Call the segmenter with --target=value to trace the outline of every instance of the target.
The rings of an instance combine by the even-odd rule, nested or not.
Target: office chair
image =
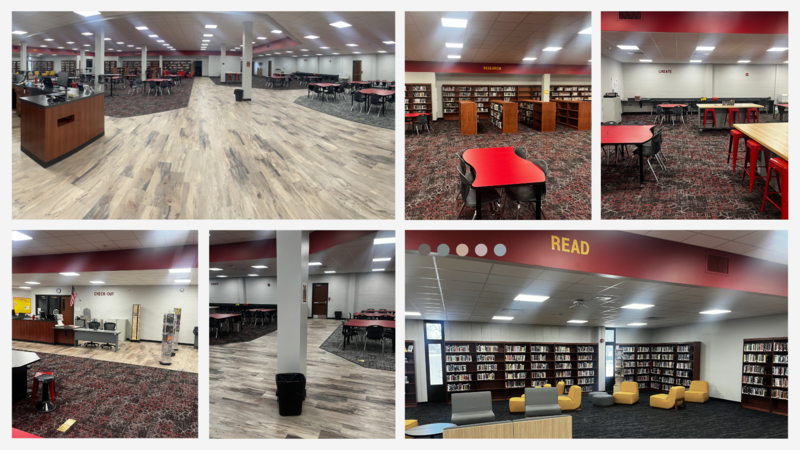
[[[116,327],[116,323],[112,322],[107,322],[103,324],[103,329],[106,330],[111,331],[115,331]],[[109,343],[105,343],[101,345],[101,348],[106,347],[112,348],[114,345]]]
[[[99,330],[100,326],[99,322],[95,320],[92,320],[94,321],[88,323],[88,328],[91,330]],[[84,344],[87,347],[97,347],[98,344],[92,341],[89,342]]]

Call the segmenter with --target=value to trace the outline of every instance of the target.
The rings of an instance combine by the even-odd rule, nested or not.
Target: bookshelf
[[[541,132],[548,132],[555,131],[556,127],[556,102],[544,102],[537,100],[519,100],[519,114],[522,122],[531,126],[532,128]]]
[[[415,341],[411,340],[405,340],[405,351],[404,355],[405,361],[405,407],[417,407],[416,388],[415,351]]]
[[[32,61],[31,63],[32,71],[34,72],[39,71],[40,73],[52,71],[53,69],[53,61]]]
[[[550,85],[550,100],[588,101],[591,101],[592,93],[591,85]]]
[[[475,101],[461,100],[459,102],[460,126],[462,135],[477,135],[477,107]]]
[[[66,61],[61,61],[61,71],[64,72],[68,72],[71,76],[75,76],[76,72],[76,61],[72,60],[73,61],[64,60]]]
[[[102,73],[106,74],[117,73],[113,70],[117,68],[117,64],[116,61],[104,61],[104,70],[106,70]]]
[[[405,86],[405,113],[432,113],[432,97],[431,84],[407,84]]]
[[[590,343],[555,343],[447,341],[445,347],[445,374],[447,386],[447,399],[450,403],[450,394],[457,392],[491,391],[492,401],[501,401],[522,395],[525,388],[549,384],[554,385],[562,380],[566,386],[579,385],[584,393],[593,392],[599,389],[599,372],[598,345]]]
[[[497,99],[490,100],[491,123],[502,131],[502,133],[517,133],[518,115],[518,104],[515,102],[506,101]]]
[[[557,123],[574,128],[578,130],[591,130],[591,102],[556,100],[556,119]]]
[[[781,338],[743,339],[743,349],[741,403],[742,407],[767,412],[784,415],[788,415],[788,337]]]
[[[16,73],[17,72],[21,70],[21,62],[19,61],[12,61],[12,72]]]
[[[682,342],[677,343],[617,344],[615,350],[616,358],[615,367],[619,370],[623,380],[637,382],[640,390],[655,390],[663,392],[669,392],[670,388],[676,386],[683,386],[688,388],[693,380],[699,380],[700,370],[700,362],[701,342]]]
[[[490,120],[490,101],[495,100],[501,100],[509,102],[517,102],[521,100],[541,100],[541,86],[535,85],[442,85],[443,120],[459,120],[459,101],[472,101],[476,104],[479,120]]]
[[[170,74],[177,74],[178,71],[182,71],[191,72],[191,60],[164,60],[162,69],[169,71]]]

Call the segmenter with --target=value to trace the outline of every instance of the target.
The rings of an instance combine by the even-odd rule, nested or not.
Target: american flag
[[[75,301],[77,294],[73,284],[72,288],[70,304],[72,306],[74,306]]]

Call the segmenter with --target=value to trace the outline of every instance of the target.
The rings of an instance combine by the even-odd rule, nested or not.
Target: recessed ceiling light
[[[54,39],[44,39],[44,40],[49,42],[54,41]]]
[[[124,42],[116,42],[116,44],[120,45],[124,45]]]
[[[12,231],[12,241],[17,241],[30,240],[33,238],[20,232],[16,231]]]
[[[163,40],[157,40],[158,43],[162,43],[166,41]]]
[[[385,269],[381,269],[383,268],[379,269],[372,269],[373,272],[378,271],[385,271]]]
[[[285,51],[285,53],[293,53],[293,51]]]
[[[448,58],[451,59],[459,59],[462,57],[459,55],[448,55]]]
[[[767,50],[769,52],[778,52],[787,51],[788,49],[788,47],[774,47]]]
[[[121,52],[123,50],[118,50],[120,49],[116,50],[117,52]]]
[[[65,42],[68,44],[75,44],[75,42]]]
[[[339,53],[331,53],[334,55],[339,55]]]
[[[589,27],[579,32],[578,34],[591,34],[591,27]]]
[[[92,45],[88,44],[85,44],[82,46],[86,47],[90,47]]]
[[[645,326],[648,324],[646,323],[629,323],[628,326]]]
[[[79,273],[71,272],[66,272],[62,273],[58,273],[61,275],[66,276],[77,276],[81,275]]]
[[[169,46],[169,44],[167,43],[165,43],[161,45],[165,46]]]
[[[308,36],[304,36],[304,38],[309,39],[318,39],[319,37],[320,36],[309,35]]]
[[[112,48],[110,48],[106,50],[110,51],[113,51],[115,49]]]
[[[330,24],[330,25],[338,28],[342,28],[351,27],[352,25],[348,23],[342,21],[338,21],[336,22]]]
[[[509,321],[514,319],[513,317],[507,316],[495,316],[494,315],[493,320],[507,320]]]
[[[543,302],[550,298],[548,297],[550,296],[531,295],[525,294],[519,294],[518,296],[514,298],[515,301],[538,302]]]
[[[377,53],[388,53],[385,51],[377,51]]]
[[[227,276],[225,275],[218,275],[215,277],[220,278],[227,278]]]
[[[253,277],[257,277],[260,275],[256,274],[248,274],[248,276]]]
[[[27,34],[27,32],[26,31],[18,30],[16,31],[12,31],[12,34],[18,35]]]
[[[134,47],[134,45],[127,45],[127,47]]]
[[[752,61],[748,60],[739,60],[738,63],[749,63]]]
[[[354,54],[361,54],[361,52],[351,52]]]
[[[279,55],[282,53],[278,52],[275,52],[275,55]]]
[[[712,51],[716,48],[714,47],[702,46],[698,46],[697,48],[696,46],[696,51]]]
[[[148,27],[144,26],[140,26],[138,27],[134,27],[138,30],[148,30]]]
[[[39,282],[31,281],[27,281],[24,283],[33,285],[37,285],[41,284]]]
[[[643,62],[652,62],[652,60],[648,59],[641,59],[638,61]]]
[[[546,51],[550,52],[554,51],[558,51],[562,49],[562,47],[547,47],[542,50],[542,51]]]
[[[306,52],[310,51],[307,49],[301,49],[300,51]]]
[[[192,269],[190,268],[171,268],[170,270],[169,268],[169,273],[190,273]]]
[[[97,11],[73,11],[73,12],[83,16],[85,17],[89,17],[97,15],[101,15],[101,13]]]
[[[374,258],[373,261],[376,262],[391,261],[391,258]]]
[[[90,281],[91,284],[105,284],[105,282],[103,281]]]
[[[654,307],[654,305],[646,304],[637,304],[633,303],[635,304],[631,304],[623,306],[620,308],[627,309],[645,309],[649,308]]]
[[[622,50],[639,50],[638,46],[632,45],[617,45],[618,48]]]
[[[78,48],[74,48],[71,50],[76,50],[74,51],[80,50]]]
[[[467,27],[468,20],[465,19],[441,18],[442,26],[446,27],[463,28]]]
[[[537,59],[538,58],[532,57],[527,57],[522,59],[524,60],[522,61],[533,61]]]
[[[374,239],[374,244],[378,245],[379,244],[391,244],[395,243],[395,237],[390,237],[392,238],[378,238]]]
[[[570,320],[566,322],[569,323],[587,323],[587,320]]]
[[[384,44],[390,45],[395,44],[395,41],[382,41],[383,45]]]
[[[298,55],[293,55],[293,57],[298,57]]]
[[[449,48],[463,48],[463,43],[446,43],[446,47]]]
[[[359,45],[355,44],[346,44],[346,46],[351,47],[356,47]]]
[[[202,42],[210,42],[210,40],[202,40]]]
[[[274,30],[270,32],[274,33],[282,33],[282,31],[280,30]]]
[[[155,38],[159,37],[157,36],[159,35],[148,35],[148,37]]]
[[[690,60],[690,63],[700,63],[703,61],[701,60]]]
[[[59,49],[64,49],[64,47],[56,47]]]
[[[190,283],[191,280],[189,279],[175,279],[174,282],[177,283]]]
[[[32,288],[28,286],[20,286],[17,288],[22,289],[26,289],[30,290]]]
[[[137,47],[134,49],[141,49],[141,47]]]
[[[706,314],[710,315],[721,314],[729,313],[732,311],[728,310],[706,310],[708,311],[703,311],[699,313],[702,314]]]
[[[221,271],[224,269],[220,268],[209,268],[210,271]]]
[[[205,25],[205,28],[208,29],[216,29],[217,27],[217,25]]]
[[[39,46],[45,48],[48,46],[46,45],[41,45]]]
[[[329,49],[329,47],[320,47],[320,49]]]
[[[420,316],[422,315],[418,312],[412,312],[406,311],[405,314],[407,316]]]
[[[311,266],[319,266],[323,264],[320,262],[309,262],[308,265]]]
[[[81,33],[81,34],[86,36],[93,35],[93,33],[89,32],[83,32],[85,33]]]
[[[328,274],[332,273],[336,273],[336,271],[324,271],[324,273]]]
[[[251,266],[252,268],[261,269],[265,269],[269,267],[265,265],[256,265],[255,266]]]
[[[324,54],[316,54],[316,56],[321,56]]]

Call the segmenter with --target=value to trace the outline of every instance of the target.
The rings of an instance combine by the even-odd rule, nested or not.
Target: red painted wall
[[[211,245],[209,249],[209,258],[212,263],[221,262],[273,258],[277,257],[277,248],[275,239],[225,244]],[[309,239],[309,254],[313,254],[344,243],[375,233],[377,231],[328,231],[322,230],[311,233]]]
[[[176,268],[198,268],[198,250],[196,245],[118,250],[113,251],[33,256],[12,257],[12,273],[45,273],[111,271],[142,270],[150,270]]]
[[[430,62],[409,61],[405,61],[405,72],[463,73],[511,74],[566,74],[591,75],[591,64],[583,65],[563,65],[541,64],[498,64],[464,63]]]
[[[788,34],[788,12],[655,12],[643,11],[641,20],[619,20],[619,12],[601,12],[601,31],[607,31],[654,32],[677,33],[714,33],[737,34]]]
[[[428,244],[434,253],[439,244],[445,243],[449,246],[451,255],[456,255],[456,247],[462,243],[469,246],[470,251],[467,256],[476,257],[475,247],[482,243],[488,247],[488,253],[482,259],[548,267],[592,273],[630,277],[640,279],[737,290],[783,296],[788,296],[788,266],[745,256],[634,234],[617,231],[406,231],[406,249],[416,251],[421,244]],[[589,255],[584,255],[552,250],[551,236],[555,236],[586,242],[589,246]],[[706,273],[706,254],[723,256],[729,259],[729,276]],[[507,252],[502,258],[493,254],[494,246],[501,243],[506,246]]]

